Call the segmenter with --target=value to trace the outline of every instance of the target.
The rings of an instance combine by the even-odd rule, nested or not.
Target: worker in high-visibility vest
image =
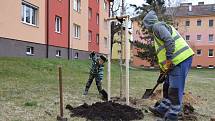
[[[182,108],[182,103],[185,84],[185,82],[188,72],[191,67],[192,61],[192,57],[195,53],[193,51],[182,37],[173,26],[169,25],[164,22],[159,21],[157,16],[155,12],[152,10],[151,11],[147,13],[143,20],[143,24],[145,28],[147,28],[148,32],[153,35],[154,41],[154,45],[155,47],[158,60],[158,64],[161,70],[161,73],[164,72],[168,71],[167,78],[164,83],[163,87],[166,87],[167,93],[163,98],[160,104],[155,106],[150,107],[149,110],[156,115],[162,117],[164,121],[177,121],[178,119],[178,114],[181,112]]]

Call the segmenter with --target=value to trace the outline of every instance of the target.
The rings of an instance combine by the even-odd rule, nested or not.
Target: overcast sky
[[[204,1],[205,4],[215,4],[215,0],[180,0],[178,1],[182,1],[184,3],[188,3],[192,2],[193,5],[197,5],[199,1],[200,2],[203,2]],[[128,5],[131,4],[135,4],[140,6],[147,0],[125,0]],[[132,16],[135,16],[132,8],[130,6],[129,9],[127,11],[128,14]],[[170,0],[172,1],[174,0]]]
[[[215,3],[215,0],[181,0],[184,2],[192,2],[194,4],[198,4],[196,3],[204,1],[206,5],[207,4],[211,3],[211,4]],[[126,0],[127,3],[132,4],[140,5],[143,4],[145,0]]]

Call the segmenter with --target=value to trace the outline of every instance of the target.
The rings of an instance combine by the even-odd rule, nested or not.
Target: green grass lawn
[[[76,106],[83,104],[84,102],[91,103],[98,101],[100,101],[96,87],[94,82],[87,97],[82,96],[83,90],[85,86],[88,76],[90,61],[73,60],[73,61],[53,59],[54,60],[40,59],[18,58],[0,58],[0,121],[54,121],[56,117],[59,112],[58,79],[58,66],[62,66],[63,70],[64,98],[65,101],[64,104],[69,104]],[[198,113],[208,116],[215,115],[215,93],[214,95],[215,87],[215,69],[192,69],[187,80],[186,90],[191,92],[195,96],[200,96],[205,99],[204,103],[195,106]],[[159,72],[155,70],[130,69],[130,96],[136,98],[141,98],[143,91],[147,88],[151,88],[156,82]],[[119,96],[119,74],[120,69],[117,64],[112,64],[111,68],[112,76],[112,90],[113,96]],[[74,118],[69,118],[69,121],[85,120],[86,119]],[[145,119],[146,121],[153,120],[152,116],[147,115]],[[106,71],[105,76],[103,83],[105,89],[107,84],[106,79]],[[206,117],[200,117],[199,120],[210,120]],[[67,111],[65,112],[66,117],[69,117]]]

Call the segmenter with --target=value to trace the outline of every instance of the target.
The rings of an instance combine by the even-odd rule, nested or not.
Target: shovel
[[[166,72],[162,74],[160,74],[160,75],[155,86],[154,85],[153,89],[146,89],[146,90],[143,96],[142,95],[142,99],[147,99],[152,95],[154,91],[158,86],[159,84],[163,83],[166,78],[166,76],[167,72]]]
[[[102,100],[107,101],[108,99],[108,94],[107,93],[103,88],[100,93],[102,96]]]

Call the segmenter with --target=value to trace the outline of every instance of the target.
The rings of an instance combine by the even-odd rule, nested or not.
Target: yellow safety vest
[[[181,36],[174,27],[169,25],[172,29],[172,37],[175,42],[175,49],[173,54],[172,61],[174,65],[177,65],[185,60],[191,56],[195,54],[194,53],[192,49],[191,49],[187,43]],[[162,70],[166,70],[167,68],[165,64],[166,59],[167,61],[166,54],[166,49],[164,45],[164,41],[161,40],[157,38],[155,34],[153,34],[155,42],[154,40],[154,43],[158,59],[158,63],[160,67]]]

